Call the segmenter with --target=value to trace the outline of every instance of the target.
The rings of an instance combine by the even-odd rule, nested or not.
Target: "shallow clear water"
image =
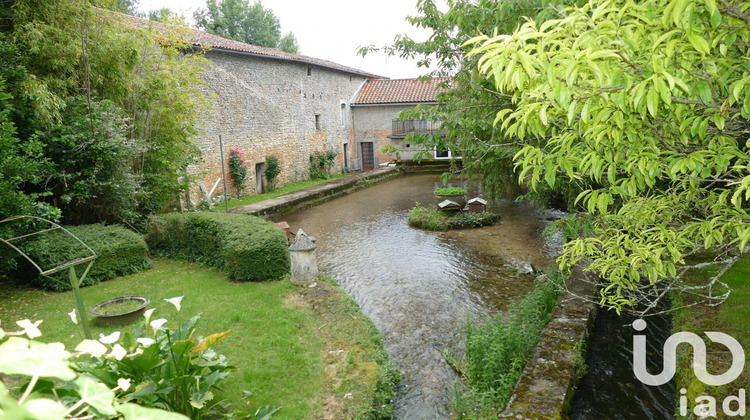
[[[427,232],[411,228],[406,224],[409,211],[417,201],[430,206],[435,204],[433,190],[441,185],[437,175],[410,175],[397,178],[282,218],[287,221],[295,232],[301,228],[318,240],[317,259],[321,272],[334,278],[358,303],[383,335],[387,351],[403,377],[395,403],[396,419],[425,419],[446,418],[450,415],[446,405],[453,397],[455,384],[460,379],[443,358],[443,352],[448,351],[459,357],[463,354],[467,317],[493,312],[506,306],[508,302],[532,288],[534,279],[528,274],[520,274],[516,268],[527,262],[538,268],[546,268],[550,261],[541,233],[546,221],[531,205],[500,200],[492,205],[492,210],[502,216],[501,222],[494,226],[477,229],[445,232]],[[469,197],[482,192],[475,186],[470,188]]]

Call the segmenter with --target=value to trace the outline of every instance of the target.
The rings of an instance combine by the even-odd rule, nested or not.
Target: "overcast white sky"
[[[261,0],[264,7],[271,9],[280,20],[282,35],[290,31],[294,33],[300,46],[301,54],[331,61],[390,78],[406,78],[417,77],[425,73],[425,69],[418,69],[415,61],[408,61],[395,57],[388,57],[382,53],[369,53],[364,59],[356,54],[358,47],[368,45],[384,46],[392,44],[396,34],[405,33],[418,40],[426,39],[426,32],[417,30],[405,21],[406,16],[416,14],[416,0],[378,0],[372,1],[350,0]],[[189,18],[192,23],[192,14],[197,8],[205,7],[205,0],[140,0],[139,10],[145,11],[167,7]]]

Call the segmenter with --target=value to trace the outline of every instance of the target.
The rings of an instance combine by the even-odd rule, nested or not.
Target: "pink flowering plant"
[[[229,159],[229,170],[232,177],[232,182],[237,192],[237,196],[241,195],[245,187],[245,183],[247,179],[247,163],[243,157],[243,153],[236,147],[231,149],[230,148]]]

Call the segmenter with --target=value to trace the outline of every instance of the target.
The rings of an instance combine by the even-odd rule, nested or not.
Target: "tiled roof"
[[[386,79],[368,80],[362,88],[357,96],[354,100],[353,105],[365,105],[437,102],[436,94],[445,89],[439,85],[451,79],[442,77],[444,78],[435,78],[425,81],[421,81],[418,79]]]
[[[193,45],[199,47],[209,47],[216,50],[221,50],[248,54],[283,60],[298,62],[314,65],[352,74],[373,78],[382,78],[380,76],[357,69],[339,64],[334,62],[301,55],[287,53],[279,50],[252,45],[233,40],[227,39],[199,30],[191,28],[179,28],[184,31],[189,42]],[[162,32],[166,32],[166,25],[162,23],[148,20],[128,15],[124,15],[117,13],[118,17],[123,17],[128,23],[136,27],[147,28],[152,28]]]

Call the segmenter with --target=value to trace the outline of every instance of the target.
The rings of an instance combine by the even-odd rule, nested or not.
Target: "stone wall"
[[[380,153],[379,150],[384,146],[391,144],[401,149],[400,158],[405,161],[409,161],[413,159],[415,153],[424,149],[415,147],[401,139],[391,139],[388,137],[392,132],[392,120],[397,118],[399,111],[414,109],[414,105],[359,105],[353,107],[354,131],[354,139],[355,143],[366,142],[373,142],[376,152],[376,156],[381,163],[390,161],[393,157],[389,154]]]
[[[522,375],[514,390],[508,406],[500,418],[505,419],[530,420],[545,419],[555,420],[568,418],[568,409],[578,378],[578,364],[586,355],[580,353],[588,339],[588,335],[592,325],[595,305],[589,301],[579,298],[595,296],[591,281],[585,278],[587,274],[577,267],[571,273],[567,281],[567,291],[562,293],[553,309],[550,322],[545,326],[535,350],[524,368]]]
[[[281,160],[282,171],[278,178],[278,185],[293,181],[305,179],[309,176],[309,155],[316,151],[334,150],[339,153],[336,171],[342,170],[343,144],[352,142],[353,120],[349,102],[366,78],[362,76],[303,63],[211,50],[206,56],[211,62],[203,77],[207,84],[205,90],[212,95],[213,109],[201,118],[202,133],[197,137],[204,161],[187,169],[210,189],[222,175],[219,145],[219,134],[223,138],[225,163],[230,149],[235,147],[242,151],[247,162],[249,178],[244,193],[256,193],[255,164],[264,163],[267,156],[276,155]],[[227,178],[230,196],[236,194]]]

